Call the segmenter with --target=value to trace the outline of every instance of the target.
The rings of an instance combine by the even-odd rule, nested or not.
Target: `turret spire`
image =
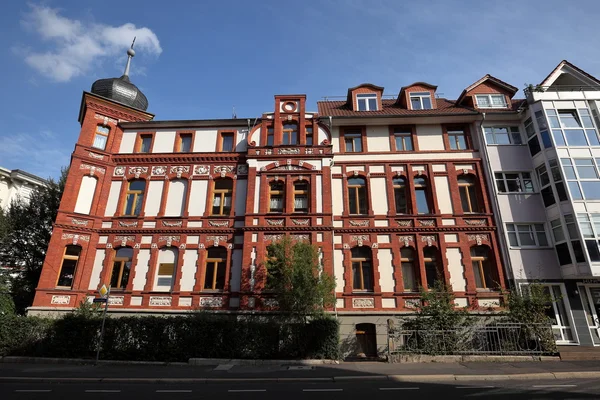
[[[129,75],[131,60],[135,55],[135,51],[133,49],[135,43],[136,37],[134,37],[133,41],[130,48],[127,51],[128,58],[123,76],[126,77],[130,76]]]

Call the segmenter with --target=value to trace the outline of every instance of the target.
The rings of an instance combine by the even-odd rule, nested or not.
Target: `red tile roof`
[[[438,109],[422,110],[410,110],[399,106],[395,100],[388,99],[382,100],[382,110],[374,111],[353,111],[350,105],[345,101],[317,101],[319,116],[339,116],[358,117],[381,116],[389,115],[392,116],[419,116],[423,115],[468,114],[473,115],[479,112],[469,107],[455,105],[455,101],[442,98],[436,98]],[[515,112],[525,100],[512,100],[510,109],[490,109],[489,112]]]

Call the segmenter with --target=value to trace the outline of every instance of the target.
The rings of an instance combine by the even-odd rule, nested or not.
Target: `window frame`
[[[297,122],[293,121],[285,121],[282,123],[281,144],[283,146],[297,146],[300,142],[299,138],[300,132],[300,126]],[[291,128],[286,128],[286,126],[294,126],[295,130]],[[289,142],[286,144],[286,136]],[[296,139],[293,142],[292,139]],[[295,132],[295,138],[294,134]]]
[[[286,208],[286,182],[281,180],[273,180],[270,182],[268,182],[268,201],[267,205],[268,209],[268,213],[277,214],[281,214],[285,212]],[[273,210],[271,204],[271,200],[273,196],[281,196],[281,209]],[[277,189],[277,190],[273,189],[273,184],[281,184],[282,190]]]
[[[131,265],[133,261],[133,255],[132,253],[132,257],[119,257],[118,254],[119,250],[124,249],[130,249],[133,253],[133,249],[130,247],[120,247],[115,250],[115,255],[113,259],[113,264],[111,272],[111,290],[125,290],[129,281],[131,277]],[[112,285],[112,280],[114,273],[115,269],[115,265],[118,261],[119,265],[119,271],[117,281],[117,285],[115,286]],[[130,263],[128,276],[124,286],[122,284],[123,273],[127,262]]]
[[[477,108],[489,109],[492,108],[508,108],[508,102],[506,98],[506,95],[499,93],[490,93],[486,94],[475,94],[475,98],[477,106]],[[502,97],[503,103],[503,105],[494,105],[494,103],[492,99],[494,97]],[[485,98],[483,97],[487,98],[488,104],[486,105],[481,105],[480,102],[480,98]]]
[[[507,125],[503,126],[497,125],[490,126],[483,126],[483,132],[485,139],[486,145],[499,146],[520,146],[524,145],[523,140],[522,134],[518,125]],[[499,129],[507,129],[507,135],[510,143],[497,143],[496,135],[504,135],[501,133],[494,132]],[[494,138],[494,142],[490,142],[488,139],[488,135],[490,135]],[[516,143],[514,139],[516,134],[517,135],[519,143]],[[492,132],[487,132],[488,128]]]
[[[352,275],[352,292],[360,292],[365,293],[374,292],[375,286],[374,276],[373,257],[372,252],[370,252],[370,257],[355,257],[352,253],[352,249],[360,249],[366,246],[351,248],[351,258],[350,256]],[[370,282],[372,287],[368,288],[365,287],[365,267],[362,263],[368,263],[370,270]],[[355,263],[358,263],[358,268],[360,272],[360,288],[355,288],[356,284],[354,277],[355,273]],[[369,247],[365,249],[370,250]]]
[[[98,124],[94,133],[94,136],[91,148],[97,149],[102,151],[106,151],[106,148],[108,144],[108,139],[110,134],[111,128],[107,125],[102,124]],[[104,145],[103,147],[99,147],[95,145],[98,136],[100,136],[104,138]],[[98,131],[101,127],[107,130],[107,132],[106,133]]]
[[[537,193],[536,185],[530,171],[494,171],[494,182],[496,186],[497,193],[506,194],[530,194]],[[511,174],[517,174],[518,176],[517,184],[521,189],[526,187],[525,181],[528,180],[531,182],[532,190],[530,191],[525,190],[517,191],[508,191],[508,182],[513,180],[509,180],[506,175]],[[505,188],[505,191],[501,191],[498,181],[501,180]],[[524,178],[523,174],[528,174],[530,178]],[[501,179],[496,176],[499,174],[503,175]]]
[[[189,153],[193,152],[194,138],[194,134],[193,132],[189,132],[185,131],[187,132],[177,132],[177,136],[176,138],[174,152],[177,153]],[[182,149],[183,142],[184,138],[189,138],[190,140],[189,151],[185,152]]]
[[[340,140],[340,153],[353,154],[359,153],[363,153],[367,152],[366,141],[366,135],[364,127],[345,127],[341,129]],[[349,138],[353,138],[351,151],[347,151],[347,141]],[[356,142],[354,141],[358,137],[355,135],[359,135],[358,138],[360,145],[361,149],[357,152],[355,146]]]
[[[178,254],[176,254],[174,262],[160,263],[157,264],[156,275],[156,281],[154,291],[158,291],[165,292],[162,290],[157,289],[163,287],[167,287],[171,288],[166,292],[172,292],[175,279],[176,271],[177,266]],[[170,276],[165,274],[160,274],[161,267],[171,266],[172,270],[170,277],[171,280],[169,285],[163,285],[159,284],[161,277],[165,277]]]
[[[378,94],[374,92],[367,93],[355,93],[356,105],[356,111],[379,111],[379,103]],[[371,109],[371,105],[369,100],[375,99],[375,109]],[[365,109],[361,110],[361,106],[360,105],[361,101],[364,101]]]
[[[223,152],[228,153],[235,152],[236,145],[236,136],[237,132],[232,130],[225,130],[221,131],[221,129],[218,133],[217,153],[218,152]],[[225,141],[225,137],[231,137],[231,149],[229,150],[224,148]]]
[[[311,124],[304,127],[304,144],[307,146],[311,146],[315,145],[315,130],[312,124]],[[310,137],[310,143],[307,142]],[[317,127],[317,131],[318,133],[318,129]]]
[[[433,97],[430,92],[409,92],[408,95],[409,98],[408,101],[411,106],[412,111],[413,110],[428,110],[433,109]],[[413,105],[413,99],[418,99],[420,108],[414,108]],[[423,99],[426,98],[430,101],[429,102],[430,107],[426,108],[425,109]]]
[[[440,256],[439,249],[433,246],[428,246],[423,248],[422,252],[423,256],[423,264],[425,271],[426,277],[426,281],[427,289],[430,290],[435,287],[437,281],[441,274],[441,278],[444,279],[443,274],[443,270],[440,271],[440,265],[439,261]],[[428,273],[427,275],[428,267],[428,263],[432,264],[435,268],[436,274],[432,281],[432,285],[429,284]],[[430,254],[426,253],[433,252]]]
[[[393,190],[394,200],[395,213],[398,215],[408,214],[410,213],[409,200],[410,197],[408,191],[409,187],[407,179],[403,176],[394,176],[392,179],[392,186]],[[405,205],[405,212],[400,212],[398,209],[398,194],[403,192]],[[404,182],[403,185],[396,184],[396,181],[401,179]]]
[[[478,186],[477,179],[474,175],[470,174],[460,175],[457,178],[457,183],[459,192],[459,196],[461,201],[461,207],[463,214],[473,214],[482,213],[480,203]],[[465,195],[469,209],[469,211],[465,211],[463,201],[463,193]],[[460,182],[461,178],[471,180],[468,182]]]
[[[413,247],[404,247],[400,248],[400,255],[402,279],[402,283],[404,292],[413,293],[417,292],[419,289],[419,279],[418,268],[416,268],[415,257],[416,251]],[[405,267],[408,267],[409,265],[412,270],[414,287],[411,289],[407,289],[406,282]],[[405,257],[405,254],[403,254],[403,250],[410,250],[410,257]]]
[[[125,192],[121,210],[121,216],[126,217],[139,217],[143,216],[144,211],[144,207],[145,193],[148,185],[146,179],[133,179],[128,182]],[[132,206],[131,213],[127,213],[128,199],[129,195],[134,195],[134,198]],[[131,189],[131,185],[136,182],[143,182],[144,186],[143,190]],[[139,200],[140,203],[140,209],[139,214],[135,214],[135,210]]]
[[[153,147],[155,135],[152,133],[139,133],[137,140],[136,147],[136,152],[142,154],[151,154],[153,151]],[[148,151],[142,151],[143,149],[144,144],[144,140],[149,138],[150,140]]]
[[[221,178],[217,179],[213,179],[212,189],[212,193],[210,205],[210,216],[230,216],[233,209],[234,209],[233,200],[234,181],[229,178]],[[226,182],[230,183],[231,188],[221,189],[216,189],[217,182]],[[218,194],[220,198],[219,213],[215,215],[214,210],[215,206],[214,205],[215,199]],[[229,197],[230,208],[228,213],[224,212],[226,200],[227,197]]]
[[[420,215],[427,215],[433,213],[432,204],[429,194],[430,187],[428,178],[423,176],[414,176],[413,179],[413,184],[415,199],[415,203],[413,213]],[[425,197],[427,204],[427,212],[419,212],[419,208],[418,205],[419,203],[417,195],[417,191],[422,191]],[[418,179],[424,179],[424,184],[417,184],[416,181]]]
[[[546,222],[507,222],[505,225],[507,240],[510,249],[527,249],[546,248],[550,248],[551,246],[546,226]],[[527,233],[527,232],[519,231],[519,226],[524,227],[525,225],[528,229],[528,233],[533,237],[535,244],[533,245],[522,244],[520,236],[521,233]],[[513,234],[517,242],[517,246],[511,243],[511,233]],[[539,234],[543,234],[546,244],[541,244]],[[541,226],[541,229],[537,229],[537,226]],[[514,227],[511,229],[511,225]]]
[[[496,271],[494,270],[493,265],[490,259],[490,249],[486,246],[481,245],[471,247],[469,252],[471,259],[471,263],[473,270],[473,274],[475,281],[476,290],[493,290],[498,288],[498,284],[494,286],[494,282],[487,282],[486,276],[490,276],[490,280],[494,276]],[[486,250],[486,256],[473,255],[473,251],[478,248],[482,248]],[[481,281],[483,287],[479,287],[478,284],[475,272],[475,262],[477,265],[477,269],[479,273],[479,277]],[[489,274],[485,274],[485,269],[486,265],[489,270]]]
[[[390,148],[397,152],[411,152],[418,151],[416,138],[415,137],[415,131],[414,126],[391,126],[390,129],[390,140],[391,144]],[[402,137],[402,149],[398,145],[398,139]],[[408,141],[410,145],[410,149],[406,149],[406,142]]]
[[[61,260],[60,268],[58,272],[56,281],[55,288],[64,289],[72,289],[73,287],[74,280],[81,255],[82,250],[83,250],[81,246],[72,244],[68,244],[64,246],[63,253]],[[71,286],[59,285],[64,266],[64,261],[67,260],[75,261],[75,263],[71,279]],[[78,256],[71,255],[67,255],[67,250],[70,246],[78,249]]]
[[[369,194],[367,188],[367,180],[365,177],[358,175],[360,176],[352,176],[348,178],[347,186],[348,202],[348,215],[368,215],[369,209]],[[361,187],[364,191],[364,198],[365,202],[364,209],[365,212],[361,212],[362,210],[360,198],[361,196],[360,191]],[[354,213],[352,212],[350,198],[352,195],[354,193],[356,208],[356,212]],[[356,178],[363,180],[364,185],[350,184],[350,179],[353,179]]]
[[[310,183],[306,180],[298,180],[293,182],[293,212],[296,213],[306,214],[310,212]],[[297,210],[296,205],[296,195],[305,195],[306,199],[306,210]],[[296,184],[306,184],[306,190],[300,190],[296,188]]]
[[[265,146],[269,147],[273,147],[275,143],[275,127],[273,126],[267,126],[266,129],[266,137]],[[271,141],[271,143],[268,142]]]
[[[221,255],[225,254],[225,258],[210,257],[210,252],[212,248],[208,249],[205,262],[204,269],[204,277],[202,285],[202,292],[221,292],[225,290],[226,284],[226,274],[227,270],[228,254],[226,249],[221,246],[217,246],[217,250],[223,252]],[[208,269],[209,263],[212,263],[213,269],[213,275],[211,281],[211,287],[209,288],[206,287],[208,275]],[[218,288],[217,281],[219,274],[219,269],[222,268],[223,280],[222,284],[223,288]]]

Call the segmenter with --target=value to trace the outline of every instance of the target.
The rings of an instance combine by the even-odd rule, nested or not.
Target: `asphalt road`
[[[168,384],[60,383],[0,383],[0,399],[6,400],[21,399],[42,399],[46,400],[91,399],[183,399],[259,399],[263,400],[280,399],[285,396],[286,400],[303,399],[362,399],[368,398],[385,399],[417,399],[421,400],[429,398],[460,399],[464,398],[499,399],[600,399],[600,381],[596,379],[578,379],[574,380],[551,380],[547,381],[515,380],[464,382],[418,382],[360,381],[344,383],[321,382],[258,383],[178,384]]]

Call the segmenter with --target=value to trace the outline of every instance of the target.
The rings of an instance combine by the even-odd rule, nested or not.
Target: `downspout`
[[[508,247],[506,241],[506,235],[504,221],[500,212],[500,208],[498,202],[498,195],[496,186],[494,182],[495,181],[494,172],[491,165],[487,150],[487,146],[483,129],[483,125],[486,115],[485,113],[481,113],[482,117],[480,121],[478,132],[482,147],[486,149],[482,153],[489,178],[488,192],[489,192],[493,213],[497,220],[498,237],[501,259],[506,267],[505,272],[508,279],[509,287],[511,287],[514,283],[514,276],[512,266],[508,252]]]
[[[334,313],[336,320],[338,320],[337,301],[337,293],[334,288]],[[333,183],[332,172],[332,168],[334,164],[334,158],[333,160],[334,155],[333,150],[331,156],[330,168],[330,172],[329,181]],[[333,119],[332,115],[327,117],[329,130],[331,135],[333,135],[332,132]],[[336,237],[335,236],[335,230],[333,222],[333,195],[331,199],[332,201],[332,238]],[[335,265],[333,265],[333,270],[334,268],[333,274],[335,279]],[[332,258],[335,264],[335,256],[333,256]],[[333,148],[333,139],[330,144]],[[334,251],[335,254],[335,248]],[[337,287],[337,282],[336,285]]]

